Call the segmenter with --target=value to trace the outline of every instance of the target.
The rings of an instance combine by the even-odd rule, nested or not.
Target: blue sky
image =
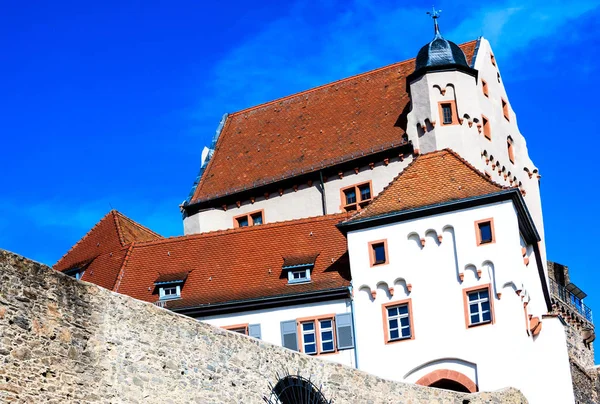
[[[58,1],[6,2],[0,15],[0,181],[0,247],[52,265],[112,207],[166,236],[183,234],[178,205],[186,198],[199,168],[200,151],[210,140],[223,114],[411,57],[432,37],[432,26],[425,13],[431,6],[431,2],[366,1],[277,1],[249,2],[151,1],[114,1],[90,2]],[[596,90],[600,69],[596,53],[600,46],[600,6],[597,1],[575,0],[566,5],[558,1],[439,2],[436,6],[443,10],[440,25],[445,37],[459,43],[484,35],[490,40],[521,130],[528,142],[529,151],[542,176],[543,205],[549,258],[570,266],[573,281],[590,295],[585,302],[600,314],[600,274],[593,259],[600,220],[596,213],[598,180],[596,152],[600,147]]]

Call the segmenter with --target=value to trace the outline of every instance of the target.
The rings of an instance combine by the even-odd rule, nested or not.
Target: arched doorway
[[[473,393],[478,391],[477,385],[467,376],[459,372],[446,369],[438,369],[424,376],[417,381],[415,384],[436,388],[468,393]]]

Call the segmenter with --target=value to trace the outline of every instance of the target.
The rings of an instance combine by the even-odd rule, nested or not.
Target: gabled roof
[[[163,238],[161,236],[149,229],[137,223],[115,210],[112,210],[107,214],[53,266],[54,269],[60,271],[90,266],[97,258],[106,254],[116,253],[127,249],[128,245],[135,241],[148,241]],[[111,258],[110,262],[115,261]]]
[[[414,71],[415,58],[375,70],[234,113],[228,116],[217,141],[214,155],[206,167],[194,191],[190,204],[206,201],[223,196],[338,164],[342,161],[405,144],[405,119],[408,112],[409,98],[406,87],[406,78]],[[471,63],[478,41],[472,41],[459,46],[466,55],[467,61]]]
[[[395,212],[441,204],[447,202],[496,193],[508,189],[492,181],[450,149],[447,149],[417,156],[365,209],[357,213],[344,223],[351,223]]]
[[[154,302],[158,300],[157,290],[154,286],[157,279],[170,279],[184,273],[189,273],[181,292],[181,299],[168,301],[165,306],[170,309],[186,308],[223,303],[338,289],[349,286],[350,275],[345,236],[335,226],[346,216],[342,214],[332,215],[179,237],[134,244],[126,263],[123,267],[116,291],[142,300]],[[312,257],[314,262],[309,283],[288,285],[287,275],[282,272],[284,258],[292,256]]]

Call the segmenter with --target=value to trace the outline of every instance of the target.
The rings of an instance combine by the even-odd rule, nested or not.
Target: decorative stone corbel
[[[425,242],[426,242],[425,238],[422,238],[420,239],[422,248],[425,246]]]
[[[438,240],[441,245],[443,238],[443,236],[441,234],[439,235],[438,236]]]
[[[225,211],[227,211],[227,205],[222,205],[222,209]]]
[[[465,281],[464,280],[464,273],[460,272],[462,273],[459,273],[459,277],[461,282]]]
[[[250,199],[251,204],[254,204],[255,202],[255,197],[253,196],[251,196]]]
[[[412,291],[412,284],[408,283],[410,284],[407,284],[407,289],[410,294]]]
[[[371,290],[371,295],[373,299],[376,299],[377,292],[375,291],[377,290]]]
[[[265,200],[268,200],[270,195],[269,192],[265,192],[264,194]]]
[[[394,288],[393,287],[389,288],[390,297],[391,296],[395,295],[394,294]]]

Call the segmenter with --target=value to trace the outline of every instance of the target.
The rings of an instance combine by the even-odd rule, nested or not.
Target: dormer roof
[[[301,175],[313,172],[364,156],[376,153],[406,144],[405,120],[409,110],[409,97],[406,86],[406,77],[414,71],[416,59],[410,59],[257,106],[228,115],[216,143],[214,154],[204,170],[186,206],[197,204]],[[478,41],[471,41],[459,46],[469,63],[473,57]]]

